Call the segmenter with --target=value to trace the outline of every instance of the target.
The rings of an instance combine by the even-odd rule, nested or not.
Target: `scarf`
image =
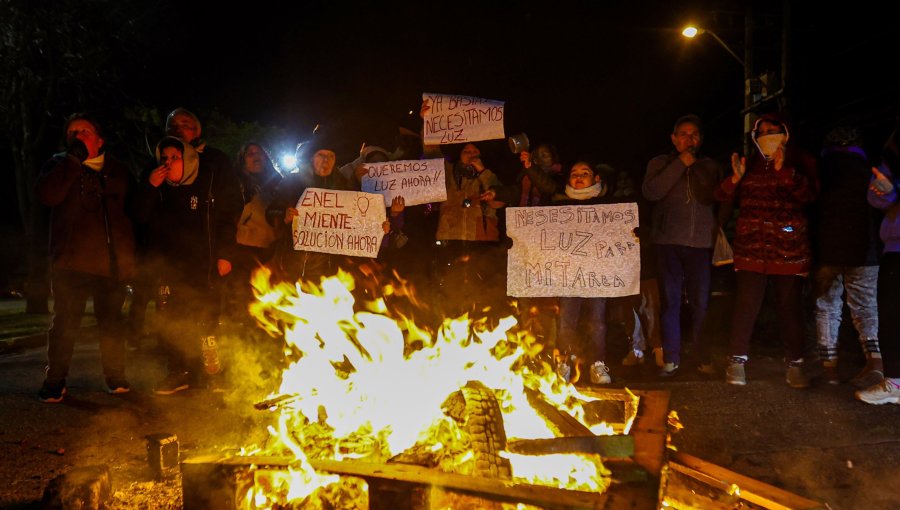
[[[581,189],[575,189],[567,184],[565,188],[565,193],[569,198],[577,200],[585,200],[601,196],[606,191],[601,183],[595,183],[594,185]]]
[[[97,157],[86,160],[81,164],[95,171],[100,171],[104,164],[105,158],[104,154],[99,154]]]

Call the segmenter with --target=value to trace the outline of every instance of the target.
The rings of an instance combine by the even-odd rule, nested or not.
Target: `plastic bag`
[[[734,263],[733,262],[733,251],[729,242],[722,229],[720,227],[717,234],[712,257],[712,265],[717,267]]]

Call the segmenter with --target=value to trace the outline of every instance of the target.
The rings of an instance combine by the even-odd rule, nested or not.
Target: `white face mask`
[[[783,133],[778,133],[776,134],[770,134],[757,137],[756,142],[761,153],[768,159],[772,159],[779,147],[783,146],[787,136]]]

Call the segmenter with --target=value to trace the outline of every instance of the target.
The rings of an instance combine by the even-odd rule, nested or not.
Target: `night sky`
[[[334,139],[340,140],[339,161],[351,160],[362,143],[393,147],[397,124],[416,128],[422,92],[461,94],[506,101],[506,134],[526,132],[533,143],[552,142],[558,147],[564,163],[583,158],[610,164],[640,177],[649,158],[671,149],[669,137],[674,119],[686,113],[698,113],[706,123],[706,153],[723,161],[742,144],[743,68],[707,34],[690,41],[679,34],[689,20],[713,30],[742,57],[747,2],[688,0],[681,2],[660,1],[448,2],[277,2],[260,0],[226,8],[222,2],[201,2],[121,0],[136,14],[127,30],[135,36],[126,50],[116,47],[95,49],[115,55],[124,98],[166,111],[181,105],[202,115],[215,109],[231,119],[280,126],[286,134],[284,140],[266,140],[273,145],[290,146],[307,138],[317,123]],[[895,2],[860,2],[839,10],[823,10],[820,3],[793,2],[790,8],[788,98],[798,140],[815,152],[826,129],[847,121],[863,127],[869,152],[876,154],[900,110],[900,82],[897,71],[898,7]],[[780,70],[783,1],[752,1],[754,73]],[[514,171],[517,164],[502,140],[482,144],[489,166]],[[78,109],[118,109],[118,105],[77,105]],[[52,113],[61,120],[69,111]]]
[[[390,145],[395,124],[408,123],[407,112],[418,109],[422,91],[470,95],[506,101],[506,133],[527,132],[533,142],[555,142],[566,161],[585,156],[641,173],[646,160],[669,147],[668,137],[673,119],[692,111],[707,121],[707,150],[719,158],[740,146],[743,68],[707,34],[690,41],[678,34],[688,20],[711,28],[743,58],[745,2],[630,2],[597,0],[582,2],[485,3],[429,2],[376,4],[336,2],[255,2],[230,10],[200,4],[160,3],[165,24],[146,61],[147,71],[134,85],[139,94],[166,109],[177,104],[200,111],[215,108],[236,119],[279,125],[301,140],[316,123],[329,128],[351,152],[363,142]],[[801,137],[814,150],[824,129],[841,122],[854,122],[882,138],[898,110],[898,83],[896,77],[897,7],[854,1],[855,10],[828,11],[796,2],[791,8],[788,99]],[[781,69],[782,1],[753,2],[754,71]],[[166,68],[175,54],[184,58],[181,77],[153,70]]]

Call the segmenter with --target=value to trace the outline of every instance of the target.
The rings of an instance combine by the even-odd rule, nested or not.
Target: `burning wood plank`
[[[566,453],[589,454],[598,454],[605,458],[620,458],[631,457],[634,453],[634,442],[632,437],[616,435],[610,436],[592,436],[554,438],[548,439],[524,439],[510,440],[507,444],[507,450],[512,453],[528,455],[541,455]]]

